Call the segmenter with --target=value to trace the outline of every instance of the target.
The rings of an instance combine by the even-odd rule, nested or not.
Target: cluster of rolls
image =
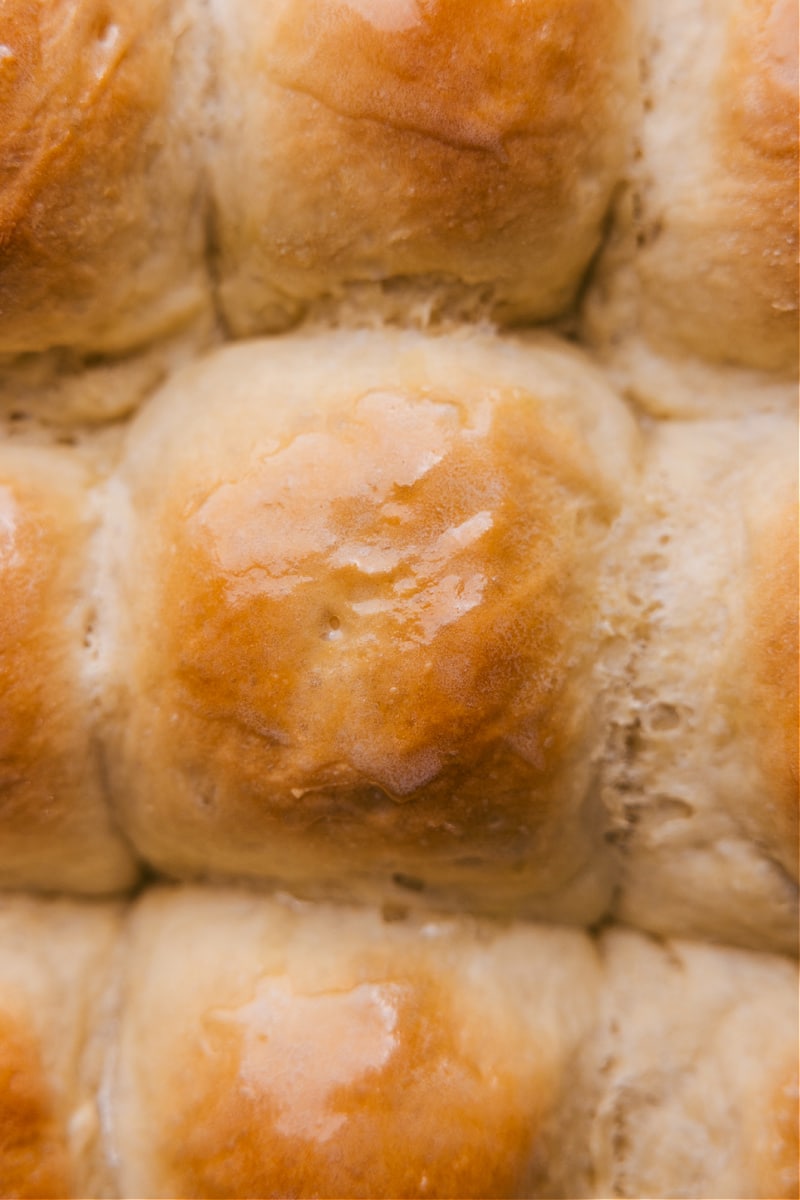
[[[0,13],[0,1189],[2,1197],[797,1197],[798,1190],[797,14],[788,0],[43,0],[7,0]]]

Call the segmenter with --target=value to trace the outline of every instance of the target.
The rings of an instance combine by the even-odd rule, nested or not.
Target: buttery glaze
[[[179,1195],[222,1196],[231,1187],[237,1195],[420,1196],[501,1196],[521,1194],[536,1130],[537,1103],[519,1104],[524,1085],[509,1062],[480,1053],[454,1011],[446,988],[433,977],[399,977],[365,982],[331,992],[297,993],[285,978],[261,980],[253,999],[236,1008],[209,1010],[199,1031],[188,1031],[171,1067],[178,1075],[192,1059],[197,1063],[195,1094],[168,1125],[157,1151],[165,1179]],[[487,1089],[492,1093],[491,1111],[486,1108]]]
[[[234,478],[186,481],[181,503],[167,508],[154,622],[160,677],[146,684],[170,715],[168,754],[186,784],[166,802],[182,821],[220,821],[221,840],[260,837],[268,861],[273,861],[272,838],[300,837],[297,862],[310,847],[329,846],[342,864],[367,851],[386,869],[409,870],[409,863],[430,853],[474,871],[483,858],[523,869],[539,828],[550,824],[558,776],[585,724],[576,630],[591,619],[592,596],[580,584],[592,558],[583,529],[604,521],[603,506],[564,435],[541,425],[534,399],[522,392],[488,390],[471,406],[449,394],[375,389],[326,411],[309,429],[257,443]]]
[[[237,888],[154,887],[133,907],[123,987],[123,1016],[110,1083],[121,1164],[120,1193],[135,1196],[537,1196],[537,1162],[548,1117],[559,1105],[570,1064],[597,1017],[601,963],[590,938],[583,931],[459,918],[385,918],[375,906],[308,904]]]

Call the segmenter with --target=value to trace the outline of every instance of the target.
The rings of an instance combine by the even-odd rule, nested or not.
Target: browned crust
[[[477,1054],[460,1028],[447,991],[435,979],[400,978],[334,993],[322,992],[304,998],[288,991],[286,1004],[300,1010],[301,1018],[290,1012],[283,1029],[279,1011],[261,1051],[274,1071],[251,1079],[246,1062],[245,1033],[225,1011],[209,1012],[200,1031],[191,1031],[181,1047],[166,1092],[188,1097],[164,1122],[155,1153],[165,1169],[164,1184],[178,1195],[229,1196],[504,1196],[522,1193],[536,1132],[537,1104],[508,1062]],[[179,1083],[189,1063],[195,1083],[191,1096]]]
[[[580,447],[562,430],[543,423],[535,397],[514,390],[470,407],[448,394],[372,392],[327,411],[308,432],[277,445],[265,432],[237,478],[171,476],[157,509],[142,517],[159,525],[159,542],[147,548],[148,600],[135,619],[150,632],[137,668],[136,734],[156,761],[159,821],[181,856],[181,829],[216,843],[209,864],[241,849],[252,866],[262,846],[261,873],[277,870],[274,841],[319,856],[333,869],[399,870],[424,861],[491,870],[528,867],[533,843],[554,838],[562,775],[576,755],[587,759],[586,639],[592,630],[594,556],[610,515],[603,486],[581,462]],[[161,838],[139,797],[126,818],[146,850]],[[543,880],[558,860],[541,846]],[[582,803],[574,784],[566,808]]]
[[[798,578],[798,512],[796,496],[792,495],[768,526],[757,533],[754,546],[755,560],[749,607],[750,645],[749,652],[753,666],[752,682],[747,695],[750,726],[755,737],[759,760],[768,786],[763,800],[764,816],[772,837],[777,837],[796,874],[798,854],[798,671],[800,667],[800,650],[798,646],[798,611],[800,607],[800,582]]]
[[[114,831],[106,804],[93,742],[94,728],[88,671],[95,598],[87,574],[92,521],[85,501],[90,477],[68,454],[32,449],[18,454],[8,446],[0,462],[0,788],[0,883],[4,886],[100,893],[126,888],[136,875],[131,855]]]
[[[91,350],[125,348],[179,322],[199,307],[197,263],[191,264],[191,247],[200,252],[195,217],[191,215],[192,170],[181,167],[185,150],[174,125],[173,77],[180,59],[180,41],[161,0],[86,0],[81,2],[5,0],[1,17],[0,115],[0,352],[34,351],[61,344]],[[176,139],[169,165],[165,159],[169,139]]]
[[[797,67],[798,44],[797,7],[793,0],[746,0],[730,25],[728,52],[717,85],[721,161],[730,178],[727,191],[729,214],[720,213],[722,227],[714,231],[717,254],[727,256],[730,266],[723,276],[729,303],[738,304],[736,291],[746,289],[741,316],[753,323],[748,335],[755,366],[797,368],[798,299],[798,120]],[[716,271],[718,260],[710,264]]]
[[[243,330],[256,328],[261,296],[256,277],[300,301],[354,281],[443,273],[456,285],[484,285],[494,290],[501,316],[549,316],[566,308],[599,240],[601,222],[620,173],[633,78],[628,15],[620,4],[606,0],[517,0],[424,0],[394,7],[412,15],[396,29],[366,18],[360,6],[329,0],[290,5],[240,69],[262,92],[264,135],[250,148],[245,141],[218,176],[223,247],[233,279],[223,289]],[[257,191],[242,198],[232,168],[241,169],[242,154],[264,182]],[[236,314],[251,305],[250,321]],[[231,112],[239,110],[232,90]]]
[[[80,523],[74,497],[58,492],[45,500],[35,487],[16,479],[8,483],[0,472],[0,497],[5,525],[0,535],[0,588],[4,600],[0,610],[0,821],[5,832],[20,831],[50,839],[66,815],[67,798],[80,786],[81,768],[75,768],[73,754],[80,735],[75,729],[74,680],[67,665],[70,634],[64,627],[71,599],[76,600],[78,583],[71,565],[81,552]]]
[[[73,1183],[65,1134],[57,1119],[55,1102],[43,1065],[36,1035],[20,1020],[0,1009],[0,1192],[4,1196],[26,1198],[63,1197],[71,1195]]]

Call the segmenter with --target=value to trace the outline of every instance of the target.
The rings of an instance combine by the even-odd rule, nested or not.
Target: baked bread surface
[[[169,0],[90,0],[77,4],[56,0],[38,4],[7,0],[0,17],[3,44],[0,103],[0,357],[67,346],[91,355],[122,352],[142,345],[187,322],[210,302],[203,250],[204,213],[198,203],[201,173],[197,116],[207,80],[206,51],[200,38],[198,7]]]
[[[0,15],[0,1196],[285,1196],[798,1197],[797,8],[786,0],[270,0],[4,0]]]
[[[90,503],[91,469],[76,456],[51,447],[1,443],[0,452],[0,662],[0,881],[3,887],[102,894],[127,889],[138,875],[134,859],[115,827],[108,805],[95,743],[92,641],[96,604],[90,573],[90,540],[96,518]]]
[[[228,349],[176,378],[133,427],[120,474],[122,529],[113,643],[107,649],[120,695],[109,762],[124,825],[147,858],[171,874],[238,874],[289,881],[306,891],[389,897],[420,891],[450,906],[594,918],[608,905],[609,885],[594,780],[602,718],[592,682],[592,644],[598,640],[597,577],[603,545],[634,470],[635,428],[622,407],[578,358],[548,343],[538,350],[487,336],[428,339],[416,334],[337,334]]]

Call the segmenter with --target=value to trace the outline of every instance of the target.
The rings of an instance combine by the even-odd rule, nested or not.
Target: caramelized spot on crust
[[[153,664],[175,664],[174,677],[142,682],[146,692],[162,696],[172,715],[169,755],[234,829],[291,831],[312,842],[334,840],[357,856],[366,845],[377,859],[406,851],[454,850],[467,832],[508,861],[524,853],[532,822],[546,821],[555,798],[547,790],[582,730],[586,706],[577,676],[591,614],[591,537],[581,524],[603,517],[594,482],[583,477],[577,448],[541,424],[533,398],[520,394],[488,395],[470,417],[452,397],[371,392],[348,409],[330,412],[324,426],[256,452],[252,465],[235,480],[196,484],[171,521],[157,577],[164,580],[160,611],[180,616],[162,623]]]
[[[0,1011],[0,1195],[24,1198],[63,1197],[72,1194],[69,1159],[63,1131],[59,1129],[35,1037],[15,1019]]]
[[[754,579],[750,615],[752,633],[751,656],[755,671],[754,685],[748,698],[748,707],[763,768],[770,785],[765,804],[782,846],[797,870],[798,820],[798,725],[800,720],[798,698],[798,608],[800,604],[800,582],[798,578],[798,515],[796,501],[792,497],[772,525],[762,532],[755,551]]]
[[[534,1086],[529,1097],[510,1063],[479,1055],[463,1038],[446,992],[432,980],[368,981],[345,991],[298,995],[284,978],[261,982],[254,999],[237,1009],[209,1011],[201,1031],[190,1031],[178,1057],[177,1073],[190,1068],[195,1084],[191,1092],[175,1083],[176,1092],[193,1098],[163,1122],[159,1152],[166,1172],[163,1185],[176,1195],[231,1196],[502,1196],[522,1194],[538,1115]]]

